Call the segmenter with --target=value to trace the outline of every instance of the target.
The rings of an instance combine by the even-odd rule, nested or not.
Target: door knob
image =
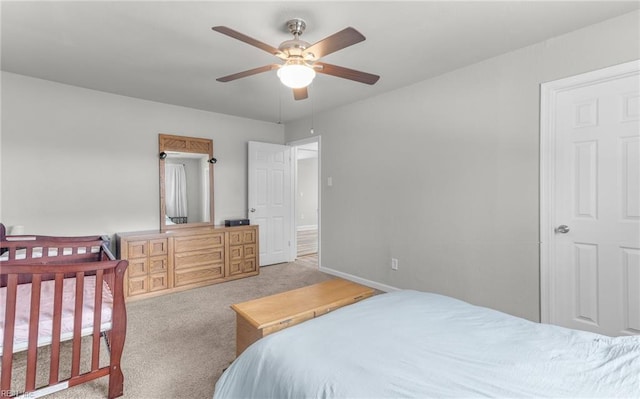
[[[250,211],[250,212],[254,212],[257,210],[255,208],[251,208]]]
[[[566,234],[567,233],[570,231],[569,227],[565,225],[559,225],[555,230],[556,233]]]

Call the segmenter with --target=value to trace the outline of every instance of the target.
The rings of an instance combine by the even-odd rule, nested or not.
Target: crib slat
[[[81,354],[81,338],[82,320],[83,304],[84,282],[84,272],[76,272],[76,292],[75,297],[74,320],[73,345],[72,356],[71,378],[79,375],[80,360]]]
[[[103,270],[97,270],[95,278],[95,292],[94,311],[93,334],[92,357],[92,363],[91,370],[93,371],[99,369],[100,343],[100,330],[101,324],[102,302],[103,278]]]
[[[52,385],[58,383],[59,379],[59,367],[60,349],[61,327],[62,306],[63,290],[63,284],[64,274],[58,272],[55,276],[54,301],[52,328],[52,336],[51,355],[49,379],[49,384]]]
[[[38,334],[40,314],[41,278],[41,274],[32,274],[31,293],[31,298],[30,311],[28,344],[26,382],[25,385],[25,392],[30,392],[35,390],[35,385],[37,361],[37,355],[38,349],[37,345],[38,341]]]
[[[12,359],[16,309],[16,299],[18,275],[16,274],[9,274],[7,280],[4,333],[2,364],[2,370],[0,378],[0,390],[7,392],[11,390]]]

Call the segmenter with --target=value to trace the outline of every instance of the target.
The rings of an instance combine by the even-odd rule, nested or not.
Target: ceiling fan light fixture
[[[282,83],[289,88],[303,88],[308,86],[312,82],[316,75],[315,69],[300,60],[291,60],[277,70],[277,75]]]

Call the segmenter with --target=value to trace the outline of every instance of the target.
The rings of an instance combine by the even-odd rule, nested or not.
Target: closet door
[[[611,335],[640,334],[640,76],[639,63],[634,63],[626,73],[615,67],[580,76],[569,82],[571,86],[558,89],[554,96],[549,143],[549,165],[547,186],[551,194],[547,200],[548,214],[543,213],[550,223],[543,225],[543,245],[548,244],[546,277],[543,263],[543,293],[548,292],[548,310],[547,321],[554,324]]]

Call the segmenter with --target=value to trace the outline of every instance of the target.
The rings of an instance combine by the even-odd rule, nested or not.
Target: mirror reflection
[[[209,166],[208,157],[203,154],[195,154],[176,152],[168,152],[165,161],[165,200],[166,210],[165,221],[166,225],[193,223],[200,223],[209,222],[211,218],[209,210]]]

